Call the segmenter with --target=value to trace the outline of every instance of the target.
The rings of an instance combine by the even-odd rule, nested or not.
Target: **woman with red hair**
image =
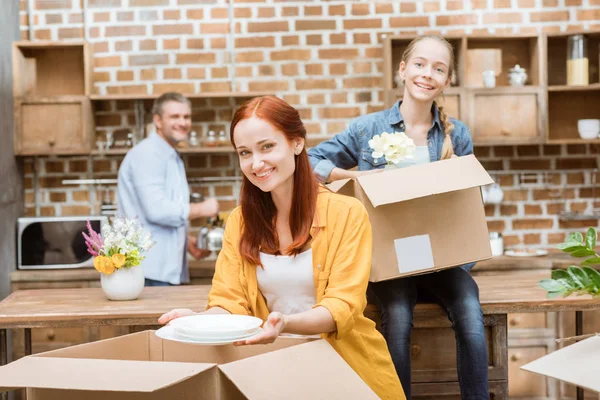
[[[318,183],[313,173],[305,147],[306,130],[296,109],[277,97],[267,96],[252,99],[237,110],[231,124],[231,141],[238,155],[244,177],[241,192],[241,206],[233,211],[227,221],[223,246],[217,261],[206,313],[254,315],[264,320],[263,333],[235,344],[242,345],[272,343],[280,334],[321,335],[382,399],[406,399],[385,342],[373,322],[363,315],[372,253],[372,234],[367,212],[359,200],[330,192]],[[161,316],[158,323],[166,323],[175,318],[196,313],[186,309],[175,309]]]

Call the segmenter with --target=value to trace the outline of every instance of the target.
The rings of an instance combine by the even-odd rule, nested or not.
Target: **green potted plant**
[[[547,291],[547,297],[551,298],[561,296],[566,297],[574,293],[579,295],[589,294],[595,297],[600,297],[600,272],[590,266],[600,265],[600,257],[595,251],[597,236],[596,229],[590,227],[587,232],[585,237],[579,232],[569,234],[565,242],[556,247],[574,257],[585,259],[580,262],[580,266],[572,265],[565,270],[553,270],[551,274],[551,279],[540,280],[539,285]]]

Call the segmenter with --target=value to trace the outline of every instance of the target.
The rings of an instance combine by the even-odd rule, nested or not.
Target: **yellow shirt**
[[[374,322],[364,316],[363,312],[366,306],[366,292],[370,271],[372,252],[372,233],[368,215],[364,207],[357,199],[333,193],[321,186],[318,193],[316,214],[311,229],[313,258],[313,270],[317,302],[313,307],[322,306],[328,309],[333,317],[337,328],[335,332],[321,335],[382,399],[406,399],[392,362],[385,340],[376,329]],[[251,315],[266,320],[269,314],[265,299],[259,291],[256,275],[256,267],[243,260],[238,248],[243,225],[241,207],[232,212],[227,221],[223,247],[219,255],[208,301],[208,308],[218,306],[234,314]]]

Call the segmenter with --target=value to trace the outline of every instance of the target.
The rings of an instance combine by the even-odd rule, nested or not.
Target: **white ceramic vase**
[[[101,286],[105,294],[109,300],[116,300],[120,301],[137,299],[141,293],[144,287],[145,280],[142,267],[140,266],[136,266],[134,267],[116,269],[113,273],[108,275],[103,273],[101,275]]]

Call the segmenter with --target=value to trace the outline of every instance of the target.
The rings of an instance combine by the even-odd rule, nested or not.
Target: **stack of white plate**
[[[261,332],[262,319],[250,316],[226,314],[212,314],[202,315],[186,316],[170,321],[169,325],[162,328],[157,331],[157,335],[165,339],[174,340],[190,343],[207,344],[224,344],[247,339]]]

